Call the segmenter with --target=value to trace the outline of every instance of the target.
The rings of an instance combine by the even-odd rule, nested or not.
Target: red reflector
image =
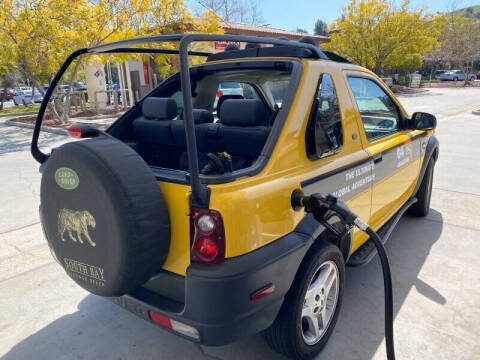
[[[217,90],[216,95],[219,99],[221,96],[223,96],[223,91],[219,90]]]
[[[151,320],[157,324],[169,329],[172,329],[172,325],[170,319],[167,317],[154,311],[150,310],[149,313]]]
[[[251,299],[252,301],[256,301],[261,299],[268,295],[269,295],[274,292],[275,288],[275,285],[271,283],[258,290],[251,295]]]
[[[209,237],[200,237],[195,243],[195,248],[197,252],[197,253],[203,260],[208,261],[213,259],[217,256],[218,252],[218,247],[217,242],[213,239]]]
[[[68,133],[71,137],[76,138],[82,138],[82,130],[80,127],[76,126],[70,126],[67,130]]]

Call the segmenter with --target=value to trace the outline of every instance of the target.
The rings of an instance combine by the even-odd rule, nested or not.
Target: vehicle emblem
[[[57,184],[57,185],[66,190],[72,190],[78,187],[79,183],[79,178],[76,172],[70,168],[62,167],[63,168],[58,168],[55,172],[55,180]]]
[[[77,242],[83,244],[82,237],[87,240],[89,244],[94,248],[97,244],[92,240],[89,234],[88,227],[95,228],[96,224],[95,219],[90,212],[86,210],[80,211],[71,210],[63,208],[59,211],[58,216],[58,233],[62,241],[65,241],[64,235],[66,231],[68,236],[73,242]]]

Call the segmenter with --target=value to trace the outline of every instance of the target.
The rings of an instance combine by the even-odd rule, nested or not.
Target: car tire
[[[458,81],[458,77],[454,77],[453,80],[454,81]]]
[[[345,277],[345,266],[343,256],[338,247],[324,241],[318,241],[314,246],[301,264],[291,288],[287,294],[281,309],[274,323],[264,331],[265,340],[273,350],[283,354],[290,359],[310,359],[319,353],[323,349],[332,333],[338,318],[343,298]],[[322,316],[326,325],[319,329]],[[316,321],[317,327],[315,331],[312,321]],[[329,290],[324,291],[326,283]],[[310,296],[306,293],[308,289]],[[325,282],[320,281],[325,278]]]
[[[434,161],[435,160],[431,159],[428,165],[421,183],[416,195],[418,201],[409,208],[407,212],[410,215],[420,217],[424,217],[429,214],[431,195],[432,191],[432,187],[434,172]]]

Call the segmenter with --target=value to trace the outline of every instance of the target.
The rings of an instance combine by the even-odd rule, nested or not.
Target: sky
[[[259,0],[258,3],[260,7],[265,23],[272,27],[287,30],[294,30],[298,28],[303,28],[312,33],[316,19],[321,19],[326,22],[330,23],[340,16],[342,7],[350,1],[346,0],[329,1],[325,0]],[[478,1],[466,0],[411,0],[411,8],[426,6],[429,12],[446,11],[451,8],[454,3],[456,9],[478,4]],[[186,2],[189,7],[195,7],[196,0],[187,0]],[[400,0],[395,1],[400,4]]]

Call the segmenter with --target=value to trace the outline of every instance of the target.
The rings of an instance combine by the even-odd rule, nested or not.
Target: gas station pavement
[[[260,335],[251,336],[230,345],[216,348],[200,346],[166,332],[123,310],[106,300],[88,293],[71,281],[54,261],[43,238],[38,216],[40,174],[37,163],[30,156],[29,149],[31,130],[4,125],[5,117],[0,123],[0,360],[34,359],[38,360],[63,359],[140,359],[284,359],[267,347]],[[471,111],[480,108],[480,88],[447,89],[432,89],[426,93],[398,97],[409,112],[424,111],[434,113],[438,119],[437,135],[440,142],[440,156],[436,166],[430,215],[423,219],[403,217],[386,245],[392,268],[394,291],[395,338],[397,359],[480,360],[480,116],[471,115]],[[345,298],[337,326],[328,344],[317,360],[385,359],[383,327],[383,284],[380,265],[378,258],[362,268],[347,268]],[[57,146],[67,139],[62,135],[42,134],[41,145],[45,148]]]

